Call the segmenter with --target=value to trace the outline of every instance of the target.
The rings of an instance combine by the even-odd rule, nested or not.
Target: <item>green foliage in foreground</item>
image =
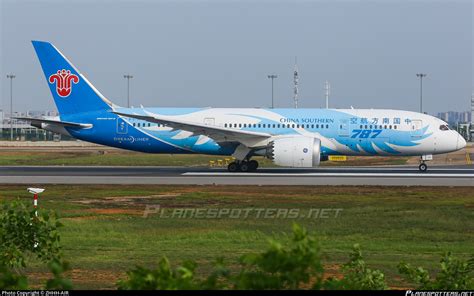
[[[398,267],[401,274],[405,275],[407,279],[417,285],[417,289],[424,290],[468,290],[474,288],[474,257],[467,261],[466,262],[452,257],[451,253],[447,252],[440,260],[440,271],[436,274],[435,278],[425,269],[422,267],[414,267],[406,263],[400,263]]]
[[[27,289],[28,286],[27,279],[25,276],[17,274],[13,272],[6,266],[2,264],[0,264],[0,290],[22,290]]]
[[[344,275],[342,279],[331,278],[323,280],[324,270],[321,262],[320,249],[315,237],[296,224],[293,227],[293,236],[290,243],[286,246],[276,241],[271,241],[268,249],[264,253],[243,255],[239,260],[240,270],[233,273],[219,260],[210,276],[204,279],[198,279],[195,275],[196,263],[189,262],[175,269],[171,268],[168,260],[164,257],[160,262],[158,268],[154,270],[138,267],[128,272],[128,279],[117,282],[119,289],[135,290],[140,289],[170,289],[174,290],[187,289],[298,289],[369,289],[378,290],[387,288],[384,276],[380,271],[367,268],[363,260],[359,246],[355,246],[348,263],[344,264]]]
[[[388,289],[384,274],[379,270],[370,269],[365,263],[359,245],[354,245],[349,261],[342,268],[343,276],[339,278],[330,278],[324,279],[324,269],[321,263],[319,246],[314,236],[307,233],[305,229],[295,224],[293,228],[293,236],[287,247],[276,241],[271,241],[268,250],[262,253],[245,255],[239,260],[240,270],[232,273],[224,264],[222,260],[218,260],[211,275],[204,279],[196,277],[195,271],[197,266],[195,262],[187,262],[173,270],[169,262],[165,257],[160,262],[157,269],[150,269],[139,267],[127,272],[128,279],[117,282],[119,289],[134,290],[156,290],[167,289],[171,290],[224,289],[254,290],[271,289],[307,289],[340,290],[383,290]],[[462,289],[473,289],[474,258],[466,262],[454,258],[448,253],[441,259],[441,270],[434,279],[422,267],[414,268],[407,264],[400,263],[399,268],[400,272],[417,285],[416,289],[434,289],[439,290]]]
[[[0,248],[2,252],[0,254],[0,263],[13,268],[18,268],[26,266],[25,260],[27,256],[33,256],[45,263],[59,258],[60,248],[60,236],[57,229],[63,225],[57,220],[55,212],[45,212],[37,217],[34,210],[29,210],[24,203],[17,201],[10,203],[4,204],[0,214]]]
[[[165,290],[236,289],[248,290],[257,289],[316,289],[331,290],[335,289],[348,290],[383,290],[388,288],[382,271],[370,269],[364,261],[359,245],[354,245],[348,262],[341,267],[342,276],[338,278],[325,278],[319,245],[314,235],[310,234],[303,228],[295,224],[291,240],[285,244],[274,240],[270,242],[268,249],[261,253],[243,255],[237,263],[237,268],[230,269],[222,259],[218,259],[208,277],[200,277],[196,272],[198,265],[194,262],[188,261],[174,269],[166,257],[161,260],[156,269],[139,267],[127,272],[128,278],[117,282],[118,289],[131,290]],[[29,289],[27,279],[19,270],[27,266],[27,257],[47,264],[53,277],[45,282],[44,289],[72,289],[72,282],[63,275],[69,268],[68,263],[62,260],[58,228],[62,226],[53,212],[36,217],[34,211],[29,211],[26,205],[19,202],[12,202],[4,206],[0,215],[0,289]],[[449,252],[441,259],[439,272],[434,276],[422,267],[414,267],[405,263],[399,263],[399,272],[420,289],[446,290],[451,289],[474,289],[474,258],[464,261],[454,258]]]
[[[46,282],[45,289],[68,289],[72,288],[71,281],[62,276],[63,272],[69,269],[67,263],[62,261],[61,256],[60,236],[58,229],[63,225],[58,221],[57,216],[54,212],[46,213],[46,212],[36,217],[35,210],[29,210],[27,205],[19,201],[15,201],[11,203],[4,204],[0,214],[0,289],[28,289],[27,277],[20,274],[20,269],[26,267],[27,259],[32,260],[36,259],[48,266],[54,277]]]
[[[362,256],[362,253],[359,245],[355,244],[351,253],[349,262],[343,265],[344,276],[341,280],[330,279],[325,283],[325,287],[329,289],[348,290],[346,289],[355,290],[384,290],[388,288],[385,281],[385,276],[381,271],[368,268]]]

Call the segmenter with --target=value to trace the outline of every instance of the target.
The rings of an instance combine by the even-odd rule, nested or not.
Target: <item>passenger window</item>
[[[273,126],[274,129],[276,127],[274,123]]]
[[[397,129],[397,127],[398,126],[394,125],[394,129]]]
[[[314,124],[313,125],[312,123],[311,128],[314,129]]]
[[[318,125],[317,123],[316,128],[319,128],[319,124]]]
[[[327,130],[329,127],[328,123],[326,126]]]
[[[242,126],[243,125],[239,123],[238,127],[239,126],[240,129]]]
[[[261,128],[261,124],[258,124],[258,128]]]

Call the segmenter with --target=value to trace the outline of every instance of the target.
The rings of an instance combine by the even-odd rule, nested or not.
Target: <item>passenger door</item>
[[[411,121],[411,137],[414,138],[419,138],[421,137],[423,132],[422,131],[422,120],[416,119],[415,119]]]
[[[204,120],[204,124],[206,125],[210,125],[211,126],[215,125],[215,118],[205,118]]]
[[[347,137],[349,136],[349,127],[348,120],[346,119],[341,119],[339,123],[338,135],[340,136]]]
[[[128,132],[128,125],[122,118],[118,117],[117,120],[116,133],[119,134],[127,134]]]

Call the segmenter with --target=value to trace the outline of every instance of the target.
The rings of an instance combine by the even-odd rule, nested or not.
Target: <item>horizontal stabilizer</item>
[[[84,123],[79,123],[63,121],[50,119],[33,118],[27,117],[12,117],[15,119],[26,121],[30,122],[32,125],[37,127],[41,125],[42,123],[60,126],[65,127],[70,127],[81,128],[85,129],[90,128],[94,125],[90,124]]]

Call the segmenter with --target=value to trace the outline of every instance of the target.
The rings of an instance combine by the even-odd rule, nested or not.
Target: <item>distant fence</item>
[[[58,134],[48,131],[32,127],[26,128],[17,128],[13,127],[13,139],[16,141],[55,141],[76,140],[71,137]],[[2,128],[0,131],[0,140],[4,141],[11,139],[11,128]]]

